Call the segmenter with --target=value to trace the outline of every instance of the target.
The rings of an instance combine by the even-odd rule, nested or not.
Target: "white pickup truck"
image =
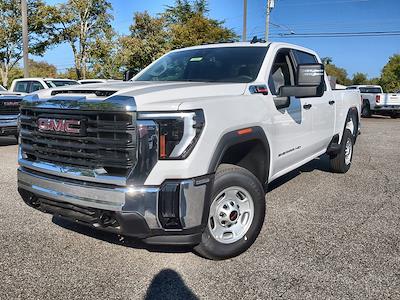
[[[12,83],[10,88],[10,92],[26,94],[32,93],[44,89],[48,89],[52,88],[79,84],[77,81],[68,79],[43,78],[42,78],[24,78],[20,79],[15,79]]]
[[[356,90],[360,91],[362,98],[362,117],[369,117],[373,114],[387,115],[393,117],[391,118],[396,118],[400,116],[400,94],[383,93],[383,90],[381,86],[373,85],[355,85],[347,87],[347,90]]]
[[[265,188],[268,183],[326,153],[330,156],[332,171],[342,173],[349,171],[360,120],[360,94],[356,91],[332,91],[319,57],[314,51],[298,46],[282,43],[231,43],[195,47],[172,51],[153,63],[128,82],[66,87],[40,91],[25,97],[22,103],[18,179],[19,193],[27,204],[39,210],[100,229],[138,238],[149,244],[193,245],[196,252],[209,259],[224,259],[238,255],[250,247],[260,232],[265,216]]]

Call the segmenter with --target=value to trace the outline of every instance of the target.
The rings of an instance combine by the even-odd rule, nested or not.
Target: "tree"
[[[161,17],[151,17],[147,11],[142,13],[135,13],[134,18],[134,23],[130,27],[131,34],[120,39],[122,49],[119,52],[122,65],[124,65],[131,69],[138,71],[145,67],[165,53],[170,49],[168,42],[168,36],[165,27],[165,20]]]
[[[400,90],[400,54],[395,54],[389,58],[389,60],[382,70],[381,74],[380,83],[384,90],[384,91],[389,92],[395,92],[399,90]]]
[[[17,66],[22,57],[22,29],[20,0],[0,0],[0,73],[3,86],[8,86],[10,72]],[[37,55],[43,55],[46,49],[50,44],[50,38],[52,35],[52,29],[51,18],[49,18],[49,6],[45,5],[42,0],[32,0],[28,2],[28,19],[29,41],[29,53]]]
[[[352,85],[360,85],[369,84],[369,81],[366,74],[358,72],[354,74],[352,79],[351,82]]]
[[[88,69],[89,56],[94,50],[97,45],[97,41],[103,39],[112,29],[111,23],[112,17],[110,13],[112,6],[110,2],[106,0],[68,0],[68,2],[54,7],[52,13],[53,20],[58,23],[53,27],[58,34],[56,38],[56,42],[67,42],[71,47],[73,52],[75,65],[76,77],[79,79],[86,78]]]
[[[321,60],[324,65],[328,65],[332,63],[332,61],[333,61],[331,57],[324,57],[322,58],[321,59]]]
[[[57,67],[44,61],[35,61],[30,59],[29,62],[30,77],[48,77],[52,78],[57,77]]]
[[[328,75],[336,78],[336,82],[339,84],[344,85],[348,85],[352,82],[348,79],[348,75],[346,70],[342,68],[340,68],[336,66],[332,63],[332,58],[328,57],[325,57],[321,59],[323,63],[325,66],[325,70]]]
[[[166,10],[162,15],[166,21],[171,48],[174,49],[208,43],[226,42],[237,39],[237,36],[233,30],[224,27],[224,21],[220,21],[206,17],[209,11],[207,1],[203,0],[197,0],[192,3],[187,0],[176,0],[175,5],[173,6],[168,6]]]
[[[90,50],[89,57],[90,74],[91,78],[122,79],[121,62],[121,58],[118,54],[121,49],[119,42],[119,38],[113,30],[109,30],[109,31],[105,33],[105,37],[102,39],[97,39],[94,43]]]

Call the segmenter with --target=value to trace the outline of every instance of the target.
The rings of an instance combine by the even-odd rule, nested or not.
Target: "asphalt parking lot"
[[[377,117],[363,120],[362,134],[357,141],[352,168],[344,175],[330,173],[327,157],[315,160],[271,184],[267,196],[267,212],[265,224],[258,239],[249,251],[236,258],[218,262],[205,260],[192,253],[190,249],[147,247],[133,240],[121,240],[116,236],[95,231],[36,211],[26,206],[18,196],[16,185],[17,147],[13,138],[0,138],[0,299],[7,299],[189,299],[194,298],[219,299],[266,299],[273,298],[296,299],[400,299],[400,120]]]

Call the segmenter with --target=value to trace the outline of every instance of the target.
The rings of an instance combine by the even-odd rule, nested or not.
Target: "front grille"
[[[95,169],[104,168],[109,175],[127,175],[127,172],[136,164],[136,113],[132,112],[96,112],[61,110],[31,109],[22,108],[20,119],[21,131],[21,145],[22,149],[27,156],[29,160],[50,162],[56,164],[77,166]],[[79,120],[84,128],[84,132],[83,136],[63,133],[63,134],[52,131],[39,131],[38,122],[39,118],[62,120]]]
[[[5,99],[1,99],[0,102],[0,115],[15,115],[19,114],[20,107],[19,106],[19,102],[22,100],[9,99],[11,100]],[[9,104],[14,104],[12,105]]]

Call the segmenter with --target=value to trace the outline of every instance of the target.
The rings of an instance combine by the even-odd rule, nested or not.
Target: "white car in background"
[[[369,117],[373,114],[387,115],[393,117],[391,118],[396,118],[400,116],[400,94],[396,93],[384,93],[382,87],[377,85],[354,85],[346,88],[349,90],[359,90],[361,94],[362,98],[362,117]]]
[[[79,84],[77,81],[68,79],[41,78],[40,78],[24,78],[20,79],[13,80],[11,87],[9,91],[24,94],[28,94],[39,90],[65,86],[75,85]]]

